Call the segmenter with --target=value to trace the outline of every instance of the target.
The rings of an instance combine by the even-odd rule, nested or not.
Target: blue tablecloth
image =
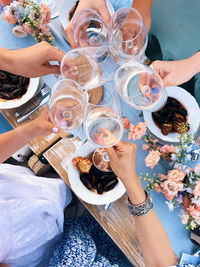
[[[180,219],[178,215],[178,211],[169,212],[167,205],[165,203],[166,199],[163,195],[152,192],[153,201],[155,210],[163,224],[166,231],[169,237],[171,243],[176,254],[180,257],[182,252],[191,253],[194,248],[194,246],[189,238],[189,232],[185,230],[185,226],[182,224]],[[35,42],[31,36],[21,39],[14,36],[11,31],[13,27],[5,21],[0,18],[0,31],[1,35],[0,42],[0,46],[7,48],[13,48],[26,47],[34,44]],[[144,159],[148,153],[142,150],[143,140],[137,140],[136,143],[138,147],[137,152],[137,160],[136,165],[138,174],[143,173],[149,172],[149,174],[160,172],[165,172],[164,168],[160,165],[158,166],[152,171],[145,166]],[[65,42],[60,32],[59,20],[56,19],[51,22],[51,28],[56,38],[55,45],[61,49],[66,52],[70,49],[69,45]],[[128,105],[121,100],[123,115],[129,118],[131,122],[136,123],[142,119],[139,116],[139,112],[130,108]],[[4,132],[11,129],[10,125],[0,116],[0,132]],[[51,88],[56,81],[54,75],[49,75],[44,78],[46,82]]]

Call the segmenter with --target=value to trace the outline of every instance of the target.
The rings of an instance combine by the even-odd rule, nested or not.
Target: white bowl
[[[73,165],[71,161],[68,168],[68,176],[71,187],[71,188],[78,197],[84,201],[90,204],[99,205],[105,205],[110,203],[113,202],[121,197],[126,191],[126,190],[122,182],[119,180],[118,184],[111,190],[102,194],[101,195],[93,192],[86,188],[80,179],[80,173]],[[78,149],[74,155],[73,158],[80,156],[86,157],[95,150],[96,150],[97,147],[88,142],[87,142]]]
[[[39,77],[35,78],[30,78],[29,84],[26,92],[23,96],[18,99],[18,98],[10,100],[0,99],[0,109],[9,109],[16,108],[24,104],[32,98],[35,94],[38,88],[39,82]]]
[[[183,88],[176,86],[170,86],[165,88],[168,96],[173,98],[177,100],[182,103],[185,107],[188,113],[188,121],[190,125],[190,127],[189,134],[193,134],[194,135],[198,129],[200,122],[200,110],[195,98]],[[152,117],[152,113],[147,111],[143,111],[144,120],[147,122],[147,126],[149,130],[153,133],[153,135],[166,142],[172,143],[176,143],[179,142],[179,134],[174,132],[175,133],[169,133],[167,136],[163,135],[159,127],[155,124],[153,119]]]

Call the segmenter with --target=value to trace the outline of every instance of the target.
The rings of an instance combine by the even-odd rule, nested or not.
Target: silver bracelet
[[[142,203],[138,205],[132,205],[129,200],[128,196],[127,195],[126,203],[127,207],[132,215],[137,216],[143,216],[149,213],[153,208],[153,202],[151,197],[150,194],[148,194],[145,190],[145,192],[147,199]]]

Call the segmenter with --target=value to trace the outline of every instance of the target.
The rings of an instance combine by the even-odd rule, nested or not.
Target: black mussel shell
[[[187,111],[185,109],[181,108],[176,108],[175,111],[177,113],[183,116],[183,117],[187,116]]]
[[[86,173],[80,175],[80,179],[85,186],[90,190],[92,189],[92,185],[91,176],[88,174],[84,174]]]
[[[117,178],[117,176],[112,172],[110,173],[108,173],[103,175],[99,177],[99,181],[103,181],[101,182],[106,183],[110,181],[118,179]]]
[[[7,79],[8,78],[5,72],[4,71],[0,71],[0,79],[3,80]]]
[[[100,170],[96,168],[94,164],[93,164],[90,169],[89,173],[92,175],[98,176],[99,177],[105,174],[107,174],[107,172],[100,171]]]
[[[96,189],[97,189],[98,179],[99,179],[98,176],[92,175],[91,179],[93,188]]]
[[[0,97],[4,98],[2,99],[10,100],[11,98],[10,94],[2,91],[0,91]]]
[[[171,113],[167,113],[169,114],[165,117],[165,121],[163,122],[167,123],[172,121],[174,115],[170,112]]]
[[[113,179],[115,180],[112,180],[105,185],[104,186],[103,190],[106,192],[114,188],[117,183],[118,183],[118,179]]]
[[[98,183],[97,186],[97,192],[98,194],[102,194],[104,190],[103,191],[103,187],[102,183]]]
[[[153,113],[153,117],[157,123],[161,124],[164,123],[165,119],[158,113]]]

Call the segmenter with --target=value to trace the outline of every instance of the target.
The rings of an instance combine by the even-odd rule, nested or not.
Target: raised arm
[[[7,159],[22,147],[28,143],[34,138],[40,136],[44,136],[52,132],[52,130],[56,131],[56,128],[58,132],[58,130],[52,123],[48,121],[48,114],[47,107],[42,114],[36,119],[22,126],[8,132],[4,133],[0,135],[0,163],[1,163]]]
[[[146,26],[148,32],[150,30],[151,24],[151,12],[153,1],[154,0],[134,0],[132,4],[132,7],[138,10],[142,17]]]
[[[176,264],[175,263],[175,259],[173,251],[166,233],[161,223],[154,210],[155,209],[151,209],[149,213],[145,215],[141,216],[136,216],[132,215],[132,219],[135,224],[138,241],[142,249],[145,265],[150,267],[155,266],[164,267]],[[135,171],[136,149],[136,145],[121,141],[114,147],[107,149],[110,158],[111,166],[116,175],[121,179],[125,186],[127,190],[130,204],[134,206],[134,207],[146,201],[147,198],[138,176]]]
[[[14,50],[9,50],[4,48],[0,48],[0,70],[4,70],[9,72],[27,77],[40,77],[49,74],[56,73],[60,73],[60,67],[59,65],[64,55],[64,52],[55,47],[54,47],[46,42],[42,42],[40,43],[26,48]],[[51,65],[49,61],[57,61],[57,65]]]
[[[165,86],[178,85],[182,84],[188,81],[195,75],[199,72],[200,72],[200,52],[198,52],[186,59],[175,61],[155,61],[152,63],[153,67],[159,74],[163,80]]]

